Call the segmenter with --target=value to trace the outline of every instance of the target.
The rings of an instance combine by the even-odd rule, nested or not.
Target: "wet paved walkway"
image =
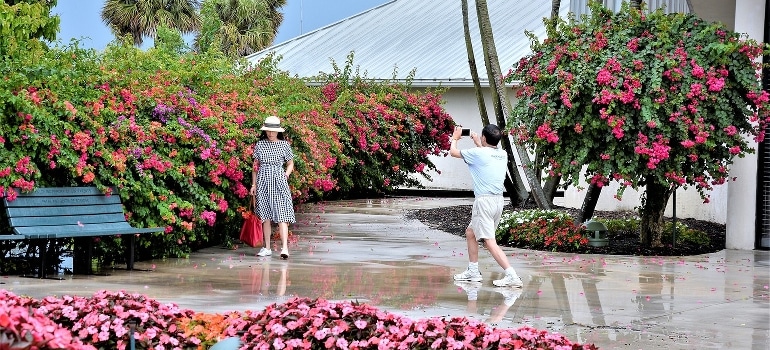
[[[295,235],[290,245],[291,259],[255,257],[256,249],[248,247],[232,250],[213,247],[194,253],[190,258],[138,262],[137,267],[153,271],[111,271],[109,276],[68,276],[62,281],[2,276],[0,287],[18,294],[36,297],[70,294],[88,296],[101,289],[135,292],[200,312],[224,312],[234,310],[258,310],[265,306],[294,296],[335,300],[357,300],[375,305],[385,310],[415,318],[438,316],[465,316],[486,321],[499,327],[531,326],[563,334],[573,341],[593,344],[608,349],[770,349],[770,252],[727,250],[712,254],[687,257],[639,257],[565,254],[505,248],[512,264],[525,282],[517,298],[515,290],[494,288],[491,281],[502,276],[502,271],[486,251],[481,250],[480,267],[485,279],[476,292],[477,300],[469,300],[466,290],[474,290],[473,286],[455,284],[450,276],[467,267],[464,238],[428,228],[418,221],[404,219],[405,210],[473,203],[471,198],[390,198],[385,199],[344,201],[305,205],[298,212],[298,223],[291,227]]]

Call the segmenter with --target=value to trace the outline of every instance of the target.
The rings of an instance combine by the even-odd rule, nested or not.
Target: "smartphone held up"
[[[470,136],[470,131],[472,130],[464,128],[463,127],[461,134],[461,136]]]

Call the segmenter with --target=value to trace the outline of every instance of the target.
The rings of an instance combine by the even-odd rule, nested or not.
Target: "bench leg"
[[[136,234],[130,234],[124,241],[128,246],[124,247],[126,248],[125,260],[126,258],[126,271],[153,271],[149,269],[137,269],[134,267],[135,261]]]
[[[39,262],[37,275],[24,275],[21,277],[29,277],[43,279],[62,279],[57,277],[48,277],[47,272],[47,262],[48,246],[51,240],[52,239],[46,238],[39,239],[33,239],[30,241],[30,245],[35,245],[38,249],[38,258]]]
[[[132,234],[130,234],[128,252],[127,261],[127,265],[126,269],[130,271],[134,269],[134,260],[136,235]]]
[[[77,275],[82,274],[89,275],[93,274],[93,269],[92,265],[93,259],[93,237],[78,237],[74,239],[73,258],[73,274]]]
[[[46,239],[42,241],[39,251],[40,257],[40,267],[39,274],[40,278],[47,278],[46,265],[47,250],[49,243],[50,240]]]
[[[36,278],[40,276],[34,274],[35,264],[39,266],[41,265],[39,260],[40,258],[39,254],[40,250],[39,244],[39,240],[34,239],[30,239],[26,251],[25,255],[26,271],[21,277],[34,277]],[[35,258],[36,253],[37,257]]]

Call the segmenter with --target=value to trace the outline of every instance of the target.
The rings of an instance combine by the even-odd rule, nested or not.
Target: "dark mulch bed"
[[[569,251],[576,253],[618,255],[657,256],[685,256],[712,253],[725,249],[725,225],[701,220],[677,218],[689,227],[706,233],[710,239],[710,245],[699,245],[691,243],[686,243],[674,245],[668,244],[661,248],[642,247],[639,242],[638,232],[629,232],[611,233],[608,246],[602,247],[586,247],[576,251]],[[410,211],[405,215],[409,219],[418,220],[432,228],[460,236],[464,236],[464,232],[470,220],[472,207],[468,205],[456,206],[417,210]],[[623,212],[596,211],[594,216],[604,218],[627,218],[631,214]],[[562,208],[555,208],[566,211],[574,217],[578,214],[577,209]],[[512,206],[507,206],[505,210],[515,210]]]

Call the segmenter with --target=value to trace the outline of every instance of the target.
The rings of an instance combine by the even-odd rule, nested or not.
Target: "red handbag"
[[[240,240],[251,247],[255,247],[262,246],[264,239],[261,220],[259,218],[255,213],[255,196],[251,196],[251,198],[248,211],[243,213],[243,216],[245,220],[241,229],[240,236]]]

